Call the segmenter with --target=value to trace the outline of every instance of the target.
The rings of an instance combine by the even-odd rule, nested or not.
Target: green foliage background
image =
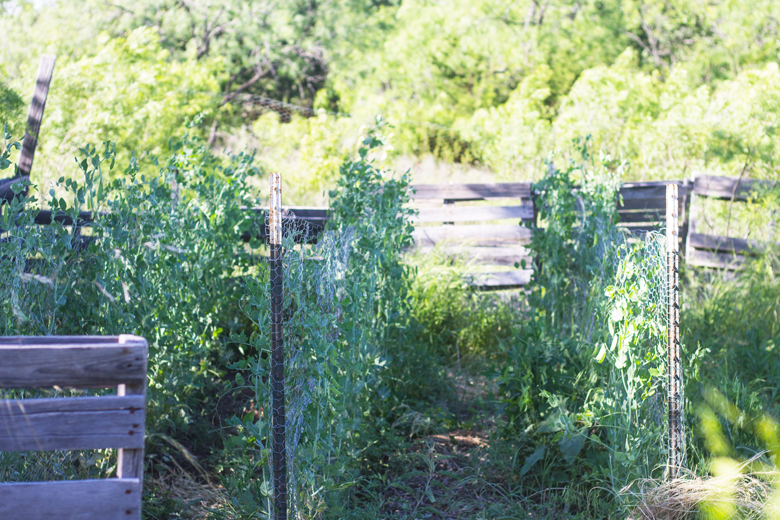
[[[503,179],[532,179],[550,149],[572,152],[571,139],[591,134],[595,145],[631,162],[632,179],[677,178],[699,171],[774,179],[778,153],[775,134],[780,113],[778,58],[780,43],[779,9],[773,0],[693,3],[673,0],[524,1],[514,2],[447,0],[296,2],[230,0],[226,2],[144,0],[111,2],[58,0],[37,8],[29,1],[4,2],[0,26],[2,82],[22,97],[30,92],[39,53],[48,52],[59,55],[38,161],[48,180],[74,170],[69,158],[79,140],[98,135],[118,141],[120,158],[132,151],[159,153],[187,119],[200,112],[206,120],[201,135],[214,145],[239,151],[248,145],[262,149],[263,168],[296,170],[296,203],[321,199],[338,172],[332,157],[344,158],[353,149],[351,139],[380,112],[396,128],[390,157],[433,155],[443,160],[486,166]],[[295,109],[280,116],[292,126],[277,127],[280,114],[262,107],[264,97],[326,111],[313,121]],[[9,119],[17,126],[23,114],[11,111]]]
[[[612,495],[636,477],[659,477],[657,403],[663,361],[649,344],[662,334],[648,291],[659,276],[645,249],[617,237],[613,202],[617,181],[685,178],[694,173],[780,179],[780,4],[773,0],[518,0],[291,0],[59,0],[47,2],[0,1],[0,118],[5,127],[0,170],[11,177],[40,53],[58,56],[33,169],[31,197],[4,205],[0,227],[14,236],[0,243],[2,334],[139,333],[151,344],[149,478],[169,474],[176,463],[219,480],[229,495],[208,510],[214,517],[263,517],[268,511],[267,454],[257,442],[269,427],[258,408],[263,400],[265,274],[255,261],[263,245],[239,241],[240,233],[258,224],[240,207],[263,203],[268,171],[284,171],[286,205],[331,205],[335,232],[357,229],[341,323],[328,316],[301,329],[314,336],[333,326],[342,335],[312,347],[312,367],[328,371],[320,389],[346,389],[343,394],[317,394],[322,415],[308,417],[301,458],[313,470],[299,483],[308,494],[306,513],[345,519],[472,509],[474,517],[529,517],[529,513],[607,516],[632,504]],[[687,273],[683,317],[690,403],[688,460],[699,475],[709,471],[709,454],[743,460],[765,447],[762,463],[776,468],[778,395],[778,281],[773,249],[731,280]],[[536,180],[544,232],[535,233],[532,248],[540,265],[532,292],[518,303],[475,293],[462,280],[463,263],[438,253],[401,260],[409,239],[408,182],[397,166],[427,159],[474,180]],[[417,456],[422,436],[476,427],[459,411],[452,373],[481,373],[496,385],[488,426],[492,442],[476,466],[449,482],[451,505],[420,479],[448,457],[425,459],[426,471],[400,467]],[[75,213],[80,209],[109,209],[82,239],[70,228],[31,226],[39,206]],[[777,238],[761,216],[777,212],[778,199],[765,196],[738,209],[740,237]],[[168,518],[183,506],[156,482],[145,502],[149,518]],[[711,207],[716,226],[731,226],[732,207]],[[403,489],[408,501],[387,505],[388,489]],[[552,507],[526,498],[554,488]],[[110,459],[94,459],[89,472],[110,472]],[[433,174],[422,167],[410,171],[411,180],[423,181]],[[465,506],[456,495],[474,491],[474,500]]]

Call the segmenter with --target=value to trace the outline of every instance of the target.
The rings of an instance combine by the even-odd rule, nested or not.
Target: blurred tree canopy
[[[484,165],[506,178],[528,178],[551,149],[567,149],[574,138],[592,135],[595,144],[629,160],[636,178],[676,177],[701,168],[724,174],[777,175],[777,151],[773,139],[780,118],[777,65],[780,60],[780,4],[773,0],[500,0],[223,0],[55,0],[37,3],[24,0],[0,3],[1,87],[5,118],[18,126],[23,116],[9,92],[30,93],[39,55],[47,51],[59,57],[44,129],[43,162],[49,170],[79,142],[116,139],[124,153],[162,150],[170,137],[181,134],[183,123],[198,115],[203,122],[199,130],[214,146],[255,147],[267,152],[267,167],[291,167],[290,157],[300,158],[301,180],[312,178],[312,189],[321,189],[331,177],[311,157],[341,156],[355,146],[345,136],[380,113],[395,126],[394,154],[434,155],[447,160]],[[311,111],[273,109],[269,120],[269,99],[327,112],[319,122],[294,125],[283,131],[275,125],[311,116]]]

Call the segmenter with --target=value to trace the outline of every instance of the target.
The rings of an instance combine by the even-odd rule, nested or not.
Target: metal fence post
[[[680,320],[679,280],[679,200],[677,184],[667,184],[666,199],[667,253],[667,304],[668,310],[667,350],[668,406],[668,446],[667,475],[669,479],[679,478],[681,469],[684,463],[683,378],[679,330]]]
[[[280,173],[272,173],[270,180],[269,234],[270,240],[270,256],[269,260],[271,295],[270,301],[271,311],[271,351],[272,419],[272,443],[275,520],[287,520],[287,471],[286,448],[285,385],[284,363],[285,363],[283,327],[283,289],[282,230],[281,179]]]

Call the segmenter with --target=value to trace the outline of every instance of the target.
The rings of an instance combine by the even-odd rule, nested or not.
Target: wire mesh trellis
[[[270,246],[268,290],[270,337],[270,365],[267,394],[261,390],[258,400],[269,402],[271,413],[270,444],[272,456],[273,512],[274,519],[300,518],[301,506],[309,497],[301,497],[300,491],[305,483],[311,483],[317,477],[309,463],[313,444],[328,447],[332,442],[330,428],[316,420],[308,432],[307,456],[302,458],[299,449],[308,421],[325,415],[323,400],[327,398],[327,368],[333,365],[332,360],[322,358],[321,354],[331,350],[340,332],[339,323],[343,315],[342,302],[345,296],[346,271],[355,234],[351,226],[341,233],[328,230],[316,237],[310,223],[281,207],[281,178],[277,175],[271,178],[271,204],[266,220]],[[311,413],[309,407],[313,404],[318,408]]]
[[[599,401],[599,424],[604,427],[610,449],[610,473],[617,489],[638,478],[650,478],[665,467],[672,455],[671,439],[675,439],[675,465],[678,469],[685,466],[685,430],[681,412],[682,390],[682,375],[675,375],[675,394],[670,394],[667,370],[674,360],[679,361],[679,334],[675,336],[676,354],[667,350],[671,323],[679,323],[679,284],[677,278],[668,278],[667,236],[664,230],[630,233],[615,226],[614,222],[588,205],[595,203],[580,200],[580,225],[571,246],[576,253],[576,264],[589,274],[571,283],[592,284],[581,289],[587,300],[604,291],[607,299],[593,298],[593,307],[587,311],[603,317],[609,328],[606,344],[602,344],[596,357],[599,363],[606,362],[605,399]],[[675,435],[670,435],[668,418],[678,409],[681,413],[677,417]],[[669,314],[669,298],[676,297],[676,315]],[[589,325],[595,335],[599,326],[590,320]],[[588,345],[591,332],[585,335]]]

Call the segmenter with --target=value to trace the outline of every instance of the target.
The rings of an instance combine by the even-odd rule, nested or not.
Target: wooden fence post
[[[40,62],[34,92],[28,115],[27,125],[17,169],[17,177],[22,177],[29,176],[32,168],[35,151],[48,93],[56,58],[50,55],[42,55]]]

